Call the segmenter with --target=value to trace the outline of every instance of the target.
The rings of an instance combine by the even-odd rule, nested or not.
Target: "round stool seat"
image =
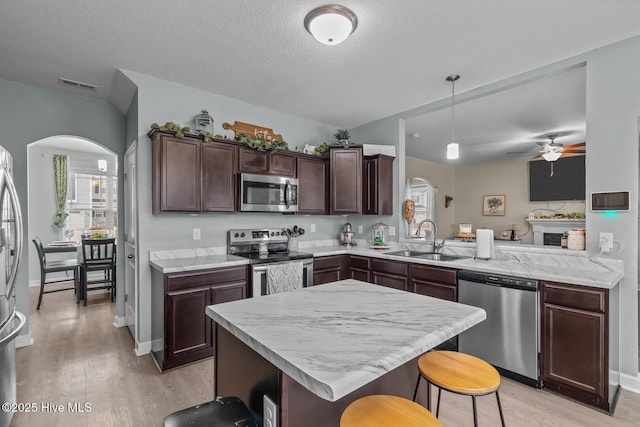
[[[361,398],[353,402],[346,408],[341,417],[340,423],[340,427],[394,427],[398,426],[409,427],[442,427],[442,425],[436,417],[424,407],[407,399],[395,396],[383,395],[374,395]]]
[[[418,359],[418,367],[421,375],[429,382],[441,388],[457,393],[467,395],[483,395],[495,392],[500,387],[500,376],[496,369],[488,363],[478,358],[468,354],[450,351],[433,351],[425,354]]]

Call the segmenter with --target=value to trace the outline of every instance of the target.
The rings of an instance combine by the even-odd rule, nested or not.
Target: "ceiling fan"
[[[541,157],[548,162],[554,162],[559,159],[562,155],[571,153],[584,154],[584,148],[580,148],[586,146],[586,142],[577,143],[566,146],[560,143],[556,143],[555,140],[558,136],[557,134],[550,134],[546,136],[551,141],[550,143],[542,142],[537,143],[543,147],[535,158]]]
[[[586,145],[586,142],[577,143],[566,146],[560,143],[556,143],[555,140],[558,136],[557,134],[550,134],[546,137],[551,141],[550,143],[542,142],[537,143],[542,146],[540,153],[533,159],[540,157],[550,163],[550,176],[554,176],[553,166],[554,168],[554,162],[558,160],[562,155],[571,153],[580,154],[584,154]]]

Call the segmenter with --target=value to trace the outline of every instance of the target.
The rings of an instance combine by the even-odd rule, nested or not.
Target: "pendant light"
[[[459,158],[459,144],[455,142],[455,111],[454,92],[455,82],[461,77],[456,74],[452,74],[445,79],[452,83],[452,92],[451,115],[451,142],[447,146],[447,159],[451,160]]]

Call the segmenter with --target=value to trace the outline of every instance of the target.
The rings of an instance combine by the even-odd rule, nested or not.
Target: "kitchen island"
[[[425,352],[485,319],[487,314],[481,309],[352,280],[345,280],[320,286],[206,307],[206,312],[216,323],[214,394],[225,396],[238,396],[258,415],[263,415],[263,394],[278,405],[279,426],[284,427],[320,427],[337,426],[342,412],[349,403],[363,396],[373,394],[391,394],[408,398],[412,396],[417,376],[416,358]]]

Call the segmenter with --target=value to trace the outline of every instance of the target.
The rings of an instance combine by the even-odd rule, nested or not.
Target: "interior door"
[[[136,327],[137,296],[136,253],[137,219],[136,171],[136,140],[125,154],[125,169],[124,173],[125,183],[125,202],[124,206],[125,226],[124,243],[125,251],[125,323],[129,329],[135,341],[137,336]]]

